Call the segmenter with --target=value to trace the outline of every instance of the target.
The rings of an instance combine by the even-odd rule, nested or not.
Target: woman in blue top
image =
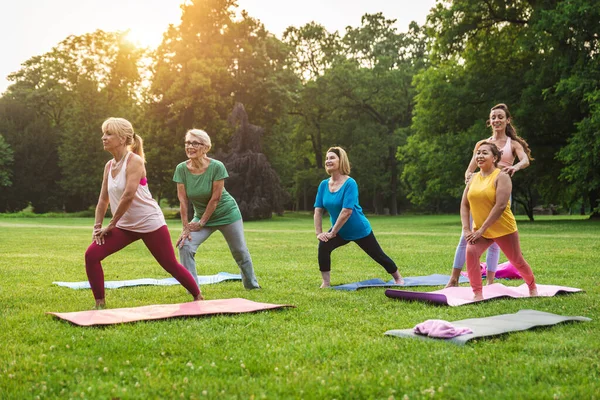
[[[345,150],[340,147],[333,147],[327,150],[325,168],[330,178],[323,181],[319,186],[315,202],[314,222],[316,234],[319,241],[318,256],[319,267],[322,275],[322,288],[330,287],[330,276],[331,254],[333,250],[352,241],[356,243],[374,260],[385,268],[387,272],[391,274],[396,284],[403,284],[403,280],[395,263],[383,252],[374,235],[369,222],[364,215],[358,201],[358,187],[356,181],[349,177],[350,169],[350,164]],[[322,231],[322,217],[325,209],[330,215],[332,227],[327,233]]]

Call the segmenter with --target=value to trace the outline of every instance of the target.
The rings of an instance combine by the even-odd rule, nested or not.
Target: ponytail
[[[517,141],[523,148],[527,156],[530,161],[534,160],[534,159],[531,154],[531,151],[527,142],[523,138],[518,135],[514,127],[509,123],[507,125],[505,133],[509,137],[513,140]]]
[[[134,153],[141,157],[143,162],[145,162],[145,154],[143,148],[143,139],[138,135],[134,133],[133,138],[133,142],[130,146],[130,150]]]

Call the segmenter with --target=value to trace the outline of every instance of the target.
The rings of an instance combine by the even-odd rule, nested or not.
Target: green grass
[[[600,223],[569,217],[539,217],[535,223],[519,220],[522,248],[540,283],[583,288],[586,292],[558,297],[495,301],[460,307],[443,307],[387,299],[380,288],[349,292],[317,289],[320,283],[311,215],[296,213],[270,220],[245,223],[247,240],[263,290],[246,292],[239,281],[203,286],[206,299],[241,297],[256,301],[297,305],[295,309],[241,315],[164,320],[103,327],[76,327],[44,313],[49,311],[70,312],[90,309],[94,300],[90,290],[72,290],[52,285],[53,281],[85,281],[83,253],[91,241],[92,218],[0,218],[0,399],[88,398],[94,399],[237,398],[417,399],[422,398],[599,398],[600,344]],[[460,229],[458,216],[370,217],[381,246],[396,261],[404,277],[449,272]],[[591,322],[565,324],[474,341],[463,348],[447,343],[384,337],[385,330],[407,328],[430,318],[453,320],[517,312],[520,308],[591,317]],[[111,280],[168,276],[139,242],[104,261],[105,278]],[[352,244],[333,253],[332,284],[340,284],[378,277],[388,279],[386,272]],[[107,291],[107,305],[112,308],[191,301],[181,286],[127,288]],[[222,237],[217,233],[202,246],[197,256],[199,274],[238,271]],[[180,231],[178,221],[168,221],[173,240]],[[504,284],[519,285],[521,280]]]

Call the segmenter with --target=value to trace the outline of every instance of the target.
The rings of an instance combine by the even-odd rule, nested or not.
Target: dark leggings
[[[398,269],[394,261],[383,252],[372,231],[369,235],[360,239],[352,240],[375,261],[385,268],[387,272],[391,274],[395,273]],[[337,248],[347,244],[351,241],[343,239],[339,236],[337,236],[326,242],[319,241],[318,254],[319,267],[321,272],[326,272],[331,270],[331,253]]]
[[[142,239],[145,244],[159,264],[185,287],[192,296],[196,297],[200,293],[199,288],[193,277],[186,268],[179,264],[175,256],[169,232],[167,226],[165,225],[155,231],[148,233],[139,233],[116,228],[110,231],[105,237],[105,243],[102,245],[98,245],[94,242],[89,246],[85,254],[86,271],[95,299],[100,300],[105,298],[104,283],[104,276],[101,261],[108,256],[122,249],[133,242]]]

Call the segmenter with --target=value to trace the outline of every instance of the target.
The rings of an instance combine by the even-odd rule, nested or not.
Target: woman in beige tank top
[[[176,259],[167,226],[160,208],[148,191],[144,160],[143,141],[134,131],[130,122],[122,118],[109,118],[102,125],[102,142],[105,150],[111,153],[114,158],[107,162],[104,170],[103,181],[95,215],[95,224],[93,228],[93,241],[85,253],[86,272],[96,301],[95,308],[105,308],[104,274],[101,263],[104,258],[122,249],[133,242],[141,239],[161,266],[181,283],[196,300],[203,299],[197,284],[192,276]],[[103,228],[102,223],[109,204],[111,208],[112,217],[107,226]]]

